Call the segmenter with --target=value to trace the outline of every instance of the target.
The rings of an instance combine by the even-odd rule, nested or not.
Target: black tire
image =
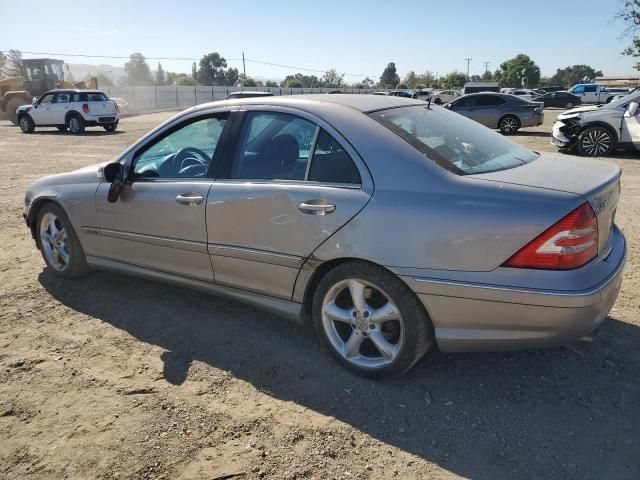
[[[577,143],[580,154],[592,157],[602,157],[607,156],[613,151],[616,139],[614,135],[608,128],[601,126],[593,126],[582,131],[578,137]]]
[[[564,107],[568,110],[573,108],[574,106],[573,102],[570,101],[566,103]]]
[[[27,114],[21,114],[18,120],[18,123],[22,131],[22,132],[27,134],[32,133],[35,129],[35,125],[32,118]]]
[[[336,359],[349,370],[361,376],[376,379],[395,377],[405,373],[426,353],[434,338],[433,326],[424,307],[418,298],[405,283],[384,268],[362,261],[349,261],[338,266],[326,274],[320,281],[314,293],[312,308],[312,319],[315,329],[323,344]],[[356,280],[377,288],[393,302],[400,314],[398,338],[394,345],[400,345],[391,363],[376,367],[361,366],[349,360],[339,352],[328,335],[323,317],[323,307],[326,299],[343,281]],[[369,324],[369,313],[365,310],[349,324],[338,322],[346,331],[345,336],[350,337],[360,331],[356,325],[358,321]],[[367,332],[362,332],[364,336],[357,348],[358,357],[363,358]],[[388,335],[384,327],[385,323],[380,323],[379,335]],[[367,309],[371,307],[372,296],[365,303]],[[370,338],[368,347],[373,347],[373,339]],[[380,360],[385,358],[380,354]],[[350,311],[356,309],[352,306]],[[368,328],[374,328],[373,324]],[[329,319],[328,323],[333,325]]]
[[[8,101],[5,108],[7,115],[9,119],[15,126],[19,124],[18,114],[17,116],[16,111],[20,106],[31,103],[30,101],[24,98],[20,97],[14,97]]]
[[[517,132],[520,127],[520,122],[519,118],[513,115],[506,115],[500,119],[498,123],[498,127],[500,131],[503,135],[511,135]]]
[[[80,277],[88,273],[90,270],[86,262],[86,258],[80,242],[67,216],[63,209],[55,203],[49,202],[42,206],[36,216],[36,224],[37,242],[44,260],[52,273],[57,276],[68,279]],[[47,214],[51,214],[58,219],[66,234],[64,242],[68,252],[69,260],[65,267],[61,269],[57,266],[53,265],[52,261],[47,257],[46,245],[43,245],[44,240],[42,236],[43,230],[43,219]]]
[[[67,128],[74,134],[80,134],[84,133],[85,129],[85,122],[81,115],[77,114],[72,114],[74,115],[70,115],[67,121]]]
[[[118,125],[118,122],[114,122],[114,123],[102,126],[108,132],[112,132],[116,130]]]
[[[439,97],[434,100],[434,104],[439,105],[443,104],[442,103],[442,101]]]
[[[66,132],[67,128],[67,126],[65,125],[57,125],[56,128],[61,132]]]

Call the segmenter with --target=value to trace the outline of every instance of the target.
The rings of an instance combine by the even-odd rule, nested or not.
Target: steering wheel
[[[205,152],[195,147],[185,147],[175,153],[171,161],[171,168],[172,172],[176,172],[179,176],[187,176],[191,177],[196,176],[201,176],[205,174],[211,157]]]

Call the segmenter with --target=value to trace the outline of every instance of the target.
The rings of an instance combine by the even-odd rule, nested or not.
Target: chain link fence
[[[113,86],[101,88],[109,97],[116,100],[121,108],[121,113],[132,113],[147,112],[157,110],[186,108],[192,106],[213,101],[224,100],[232,92],[241,91],[242,87],[206,86],[150,86],[124,87]],[[385,91],[372,89],[328,88],[310,88],[250,87],[243,90],[258,91],[267,91],[277,95],[316,94],[339,90],[344,93],[369,94],[375,91]]]

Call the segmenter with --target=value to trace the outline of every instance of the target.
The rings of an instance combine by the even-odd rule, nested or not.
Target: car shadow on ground
[[[519,130],[512,136],[516,136],[537,137],[550,137],[553,135],[549,132],[535,131],[527,131]]]
[[[272,397],[293,402],[346,423],[374,438],[437,464],[458,476],[481,479],[518,478],[637,478],[640,474],[640,424],[639,327],[610,318],[605,322],[599,339],[594,344],[538,351],[445,355],[433,349],[407,374],[397,380],[377,382],[353,376],[331,360],[310,330],[238,303],[153,282],[105,272],[95,272],[79,281],[62,281],[45,269],[39,276],[40,283],[55,298],[72,309],[123,330],[143,342],[163,347],[164,379],[175,385],[183,384],[194,360],[227,371]]]
[[[108,132],[103,130],[86,130],[81,134],[76,135],[79,136],[105,136],[123,134],[127,132],[123,130],[117,130],[112,132]],[[40,130],[37,129],[28,135],[54,135],[58,136],[69,135],[74,135],[67,131],[63,132],[58,131],[57,129],[53,130]]]

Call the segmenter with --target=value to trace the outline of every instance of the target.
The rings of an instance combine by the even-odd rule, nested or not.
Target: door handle
[[[197,193],[193,192],[187,192],[189,193],[178,194],[176,197],[176,202],[183,205],[195,206],[201,204],[205,198],[203,196]]]
[[[303,213],[315,215],[323,215],[332,213],[336,209],[336,205],[328,203],[322,200],[308,200],[310,201],[303,202],[298,205],[298,209]]]

